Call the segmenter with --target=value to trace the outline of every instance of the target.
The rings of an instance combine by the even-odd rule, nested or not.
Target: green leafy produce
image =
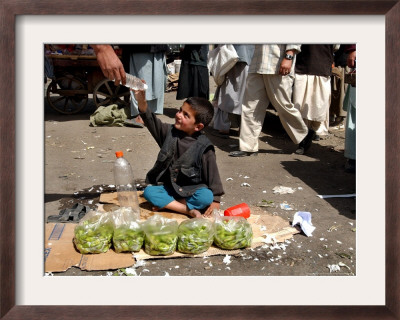
[[[227,250],[243,248],[251,246],[253,234],[251,226],[245,218],[241,217],[220,217],[222,218],[215,221],[216,231],[214,238],[215,245],[223,249],[229,249]]]
[[[146,233],[145,238],[145,252],[150,255],[168,255],[173,254],[176,248],[177,240],[177,233]]]
[[[144,222],[142,226],[145,234],[145,252],[150,255],[169,255],[173,253],[176,249],[177,241],[177,234],[178,224],[176,220],[172,219],[168,219],[159,215],[154,215]]]
[[[113,227],[111,223],[107,221],[103,222],[99,219],[89,219],[80,222],[75,228],[74,233],[74,242],[76,247],[80,252],[84,254],[91,253],[103,253],[108,251],[111,246],[111,241],[113,234]]]
[[[136,252],[140,250],[143,245],[144,239],[144,232],[139,228],[141,227],[136,228],[131,226],[123,225],[114,229],[113,242],[114,248],[117,253],[124,252]]]
[[[178,242],[177,247],[179,252],[186,253],[199,254],[208,250],[213,243],[214,235],[214,230],[212,221],[202,218],[193,218],[195,219],[186,220],[181,223],[178,228]]]
[[[122,252],[136,252],[140,250],[143,245],[144,239],[144,233],[141,224],[139,220],[139,214],[130,207],[124,207],[117,209],[112,212],[112,219],[114,227],[113,243],[115,252],[119,253]]]

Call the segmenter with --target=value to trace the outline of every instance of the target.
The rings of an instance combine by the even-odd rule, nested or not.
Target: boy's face
[[[195,112],[188,103],[183,103],[183,104],[179,111],[176,113],[175,118],[175,128],[184,132],[188,134],[188,135],[192,135],[194,133],[203,129],[204,125],[201,123],[196,124],[195,121]]]

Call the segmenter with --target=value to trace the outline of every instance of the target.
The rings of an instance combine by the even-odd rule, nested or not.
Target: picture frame
[[[90,2],[66,1],[34,1],[27,6],[26,2],[18,0],[3,0],[1,7],[1,62],[0,106],[2,116],[0,120],[1,136],[0,153],[1,157],[0,222],[0,283],[0,319],[56,319],[55,314],[62,315],[62,319],[133,319],[147,319],[162,314],[164,319],[260,319],[264,318],[289,319],[400,319],[399,268],[400,237],[397,231],[399,227],[399,171],[396,153],[399,149],[398,121],[399,117],[399,65],[395,57],[399,50],[400,32],[400,5],[398,1],[359,0],[323,1],[279,1],[257,0],[240,1],[236,0],[222,1],[173,0],[167,1],[150,0],[130,2],[119,0],[104,0],[99,7]],[[37,15],[52,14],[75,15],[85,14],[96,15],[118,15],[122,13],[133,15],[214,15],[218,14],[231,15],[350,15],[385,15],[386,23],[386,88],[386,120],[386,239],[391,239],[386,244],[386,305],[382,306],[177,306],[70,306],[66,305],[52,306],[19,306],[15,304],[16,289],[15,284],[15,240],[16,236],[15,213],[15,109],[9,106],[15,106],[15,23],[17,15]],[[197,10],[192,12],[195,4]]]

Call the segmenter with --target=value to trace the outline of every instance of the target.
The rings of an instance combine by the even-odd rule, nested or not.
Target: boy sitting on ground
[[[161,148],[154,166],[147,174],[146,179],[147,186],[144,191],[144,197],[155,206],[154,210],[164,208],[193,217],[200,217],[203,210],[205,216],[210,216],[213,209],[220,209],[220,198],[224,193],[217,165],[214,147],[202,131],[210,122],[213,118],[214,108],[206,98],[192,97],[187,99],[175,116],[175,124],[163,123],[147,106],[144,91],[134,91],[140,113],[145,125]]]

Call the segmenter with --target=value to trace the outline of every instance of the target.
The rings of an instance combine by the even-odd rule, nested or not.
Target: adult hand
[[[126,83],[126,74],[122,63],[120,59],[119,59],[111,45],[93,45],[94,51],[95,51],[98,63],[105,77],[109,79],[114,81],[117,86],[122,83],[124,86]]]
[[[212,202],[204,214],[204,217],[209,217],[211,216],[214,209],[219,209],[220,207],[220,203],[218,202]]]
[[[353,51],[348,54],[347,63],[348,67],[353,68],[357,67],[356,66],[356,62],[355,64],[356,58],[356,51]]]
[[[292,66],[293,60],[289,60],[285,58],[283,58],[281,63],[279,73],[281,75],[286,75],[290,73]],[[290,50],[286,51],[286,54],[292,55],[292,56],[294,55],[294,51],[293,50]]]

